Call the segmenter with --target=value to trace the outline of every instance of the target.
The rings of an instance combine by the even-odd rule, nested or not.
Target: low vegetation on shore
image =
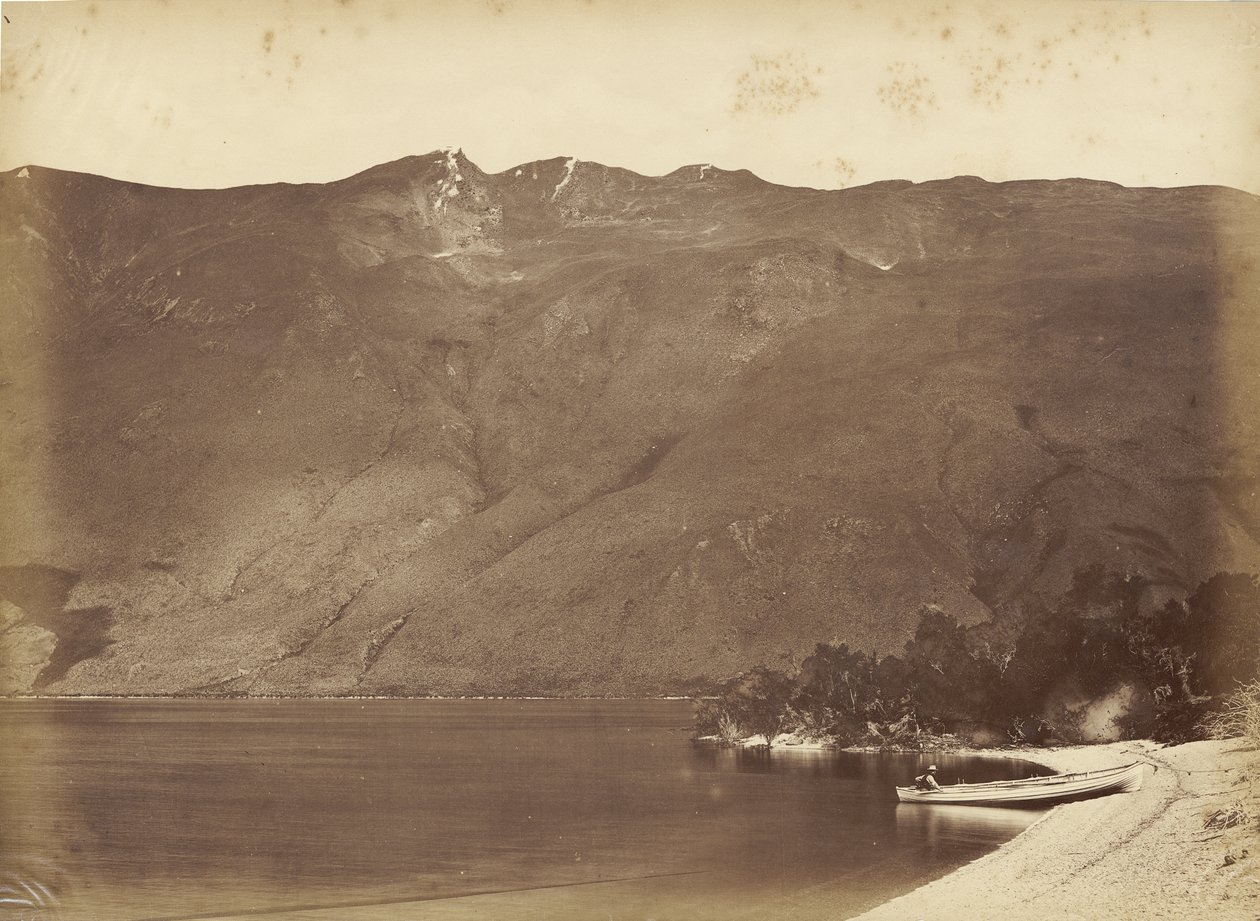
[[[1070,589],[1054,604],[1036,602],[997,611],[991,620],[967,628],[937,606],[924,606],[915,635],[900,655],[881,655],[823,643],[791,673],[760,666],[724,682],[715,697],[697,703],[696,734],[731,744],[757,737],[767,745],[783,734],[846,745],[910,748],[933,747],[952,734],[971,744],[1082,742],[1135,738],[1182,742],[1211,737],[1243,736],[1256,745],[1260,738],[1260,576],[1222,572],[1201,583],[1184,601],[1173,599],[1151,610],[1148,581],[1095,566],[1077,572]]]

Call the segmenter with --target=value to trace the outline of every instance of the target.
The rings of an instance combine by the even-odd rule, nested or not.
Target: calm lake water
[[[1040,812],[966,807],[897,805],[892,786],[909,782],[927,761],[918,756],[779,751],[771,755],[694,746],[689,740],[691,705],[683,701],[9,701],[0,702],[0,875],[40,884],[58,899],[58,908],[35,917],[98,920],[251,917],[368,921],[406,919],[843,919],[906,891],[986,853],[1025,828]],[[944,781],[1027,777],[1030,765],[1000,760],[936,756]]]

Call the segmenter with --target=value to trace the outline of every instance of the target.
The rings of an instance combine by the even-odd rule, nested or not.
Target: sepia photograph
[[[0,921],[1258,921],[1260,904],[1260,2],[1092,0],[0,0]]]

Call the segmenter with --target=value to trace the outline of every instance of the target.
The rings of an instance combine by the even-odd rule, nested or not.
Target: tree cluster
[[[793,674],[760,667],[723,683],[716,697],[699,703],[697,731],[729,741],[760,735],[768,743],[786,731],[847,744],[912,745],[926,735],[981,727],[990,734],[1016,741],[1082,740],[1091,704],[1123,690],[1124,705],[1119,734],[1177,742],[1203,737],[1206,723],[1240,686],[1260,679],[1260,576],[1221,573],[1203,582],[1184,601],[1172,600],[1152,611],[1143,601],[1152,585],[1144,579],[1092,567],[1076,572],[1071,588],[1055,604],[1033,601],[999,611],[991,620],[968,628],[934,605],[922,608],[916,633],[900,655],[869,654],[840,645],[820,644]]]

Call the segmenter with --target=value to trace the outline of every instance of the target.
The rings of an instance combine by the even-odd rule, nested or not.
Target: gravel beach
[[[1206,919],[1248,921],[1260,920],[1260,752],[1244,750],[1238,739],[1162,747],[1147,741],[1011,753],[1063,771],[1110,767],[1141,759],[1149,764],[1141,792],[1062,805],[1000,849],[947,876],[863,914],[853,921],[942,921],[988,919],[1008,921],[1097,921]],[[1241,806],[1250,818],[1230,828],[1204,827],[1215,812]]]

